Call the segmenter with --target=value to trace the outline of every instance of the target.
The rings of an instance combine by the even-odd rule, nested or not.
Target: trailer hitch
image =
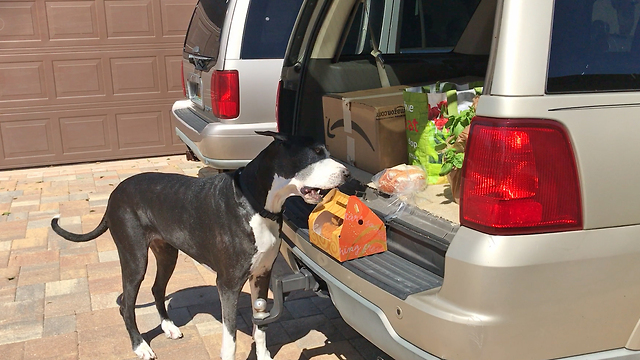
[[[271,283],[271,288],[274,298],[274,302],[272,308],[267,313],[267,300],[260,298],[255,300],[253,306],[254,312],[253,319],[253,323],[261,328],[275,321],[282,315],[284,304],[284,294],[296,290],[315,290],[318,285],[312,273],[305,268],[301,268],[299,272],[281,277],[273,277]]]

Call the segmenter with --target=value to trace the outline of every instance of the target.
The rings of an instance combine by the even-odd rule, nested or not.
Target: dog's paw
[[[161,327],[167,338],[174,339],[178,339],[183,337],[183,335],[179,328],[170,320],[163,320],[161,323]]]
[[[271,357],[269,352],[267,351],[268,352],[261,354],[263,355],[258,355],[257,358],[259,360],[274,360]]]
[[[156,355],[155,354],[147,343],[148,342],[144,341],[135,349],[134,350],[135,354],[141,359],[146,360],[152,360],[157,359]]]

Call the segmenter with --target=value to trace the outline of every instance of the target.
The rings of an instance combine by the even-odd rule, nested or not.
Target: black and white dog
[[[217,285],[222,307],[223,333],[221,355],[222,360],[235,359],[237,303],[243,285],[250,280],[252,304],[258,297],[266,300],[272,267],[280,247],[279,231],[283,203],[289,196],[300,196],[309,204],[319,203],[322,197],[320,191],[336,187],[344,183],[349,174],[345,167],[332,159],[324,146],[307,138],[284,135],[272,132],[260,132],[260,134],[274,137],[274,141],[243,169],[203,179],[175,174],[147,173],[132,176],[117,186],[110,196],[105,214],[97,228],[86,234],[70,233],[59,226],[57,217],[50,223],[55,232],[66,239],[77,242],[90,241],[109,229],[117,247],[122,270],[123,292],[120,310],[135,353],[142,359],[155,359],[156,356],[137,328],[134,309],[137,295],[147,267],[149,247],[153,252],[157,262],[157,272],[152,290],[161,320],[161,327],[167,337],[174,339],[181,338],[182,334],[178,327],[169,319],[165,305],[166,286],[175,268],[179,250],[217,272]],[[266,347],[265,331],[254,326],[254,338],[258,360],[272,359]]]

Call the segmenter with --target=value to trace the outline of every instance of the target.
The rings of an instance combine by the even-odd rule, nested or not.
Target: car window
[[[354,11],[352,23],[346,35],[341,55],[347,55],[368,54],[372,49],[371,34],[373,34],[375,43],[383,54],[395,53],[432,52],[436,51],[447,52],[453,50],[481,0],[410,0],[402,1],[397,15],[393,8],[393,3],[382,0],[364,0],[358,4]],[[395,16],[399,17],[398,23],[400,24],[396,39],[389,38],[389,44],[380,44],[381,39],[385,38],[383,31],[387,31],[392,35],[392,30],[383,28],[384,16],[388,17]]]
[[[198,55],[214,59],[212,65],[217,61],[220,44],[220,36],[227,9],[227,0],[202,0],[197,3],[185,40],[184,51],[190,54]]]
[[[291,44],[288,48],[289,53],[284,55],[288,56],[284,60],[284,66],[289,67],[295,64],[303,58],[305,49],[304,49],[303,45],[310,36],[314,28],[310,23],[315,13],[319,11],[321,7],[317,5],[323,1],[315,0],[306,0],[305,4],[302,8],[299,14],[298,24],[296,28],[292,30]]]
[[[557,0],[555,4],[551,45],[548,69],[547,93],[640,90],[640,28],[637,23],[640,16],[640,2],[632,0]]]
[[[401,52],[433,50],[451,51],[456,45],[481,0],[410,0],[403,2],[399,48]]]
[[[384,1],[374,1],[366,0],[357,2],[355,7],[352,12],[351,17],[351,24],[344,40],[344,44],[342,48],[341,55],[349,55],[368,54],[372,51],[374,42],[376,47],[380,48],[381,28],[385,7]],[[374,36],[372,41],[372,35]]]
[[[249,6],[241,51],[241,59],[248,59],[283,58],[291,32],[303,0],[252,0]]]

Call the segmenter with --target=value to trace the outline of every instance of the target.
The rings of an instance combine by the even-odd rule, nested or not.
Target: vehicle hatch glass
[[[308,25],[312,20],[313,14],[320,10],[319,2],[323,2],[319,0],[306,0],[299,14],[298,26],[292,30],[291,39],[291,44],[288,48],[289,54],[285,53],[284,66],[288,67],[292,66],[297,62],[301,60],[304,55],[304,49],[303,44],[310,35],[313,27]]]
[[[432,50],[451,51],[455,47],[477,7],[481,0],[411,0],[403,2],[400,41],[399,48],[401,52],[406,52]]]
[[[449,52],[454,48],[481,0],[410,0],[402,1],[399,6],[395,6],[393,2],[386,2],[382,0],[364,0],[357,5],[349,31],[345,35],[344,45],[340,55],[350,55],[367,54],[372,50],[370,34],[374,34],[374,40],[382,54],[438,52]],[[391,29],[384,25],[390,18],[399,17],[399,30]],[[388,30],[388,35],[382,32]]]
[[[185,40],[184,51],[190,54],[211,58],[214,62],[208,65],[212,67],[217,60],[220,44],[220,39],[222,27],[224,22],[228,4],[226,0],[201,0],[196,7]]]
[[[635,90],[640,90],[640,28],[637,23],[640,16],[640,2],[633,0],[556,0],[555,4],[549,63],[548,68],[547,93],[562,93]]]
[[[249,6],[246,24],[245,27],[241,52],[241,59],[276,59],[283,58],[291,32],[303,0],[252,0]]]

